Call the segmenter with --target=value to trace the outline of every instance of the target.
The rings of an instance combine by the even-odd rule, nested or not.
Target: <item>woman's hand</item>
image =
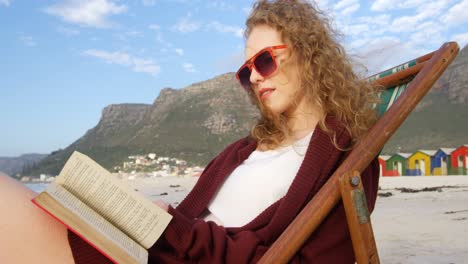
[[[154,203],[167,212],[168,210],[168,204],[165,202],[161,200],[158,200],[154,201]]]

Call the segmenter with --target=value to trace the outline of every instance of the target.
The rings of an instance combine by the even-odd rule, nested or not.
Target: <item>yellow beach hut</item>
[[[413,176],[430,176],[431,174],[431,157],[435,155],[437,151],[431,150],[419,150],[415,152],[408,158],[408,175]]]

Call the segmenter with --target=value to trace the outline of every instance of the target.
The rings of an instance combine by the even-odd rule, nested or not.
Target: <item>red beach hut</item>
[[[398,174],[393,171],[391,171],[387,170],[386,161],[392,156],[386,155],[380,155],[378,158],[379,163],[380,167],[380,176],[399,176]]]
[[[455,175],[468,175],[468,145],[463,145],[452,152],[452,173]]]

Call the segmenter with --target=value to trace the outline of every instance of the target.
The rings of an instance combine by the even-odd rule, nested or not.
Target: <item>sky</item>
[[[12,157],[27,153],[47,153],[70,145],[98,123],[103,108],[111,104],[128,103],[153,103],[162,88],[169,87],[180,89],[194,83],[210,79],[227,72],[235,72],[244,60],[244,48],[243,27],[254,1],[150,0],[64,0],[50,1],[0,0],[0,125],[0,157]],[[335,29],[343,34],[338,38],[350,56],[367,67],[370,74],[404,62],[439,48],[445,41],[457,41],[462,48],[468,41],[468,0],[321,0],[316,3],[330,18]]]

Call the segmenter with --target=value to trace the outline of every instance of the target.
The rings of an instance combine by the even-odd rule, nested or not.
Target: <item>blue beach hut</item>
[[[432,175],[436,176],[447,175],[451,174],[451,153],[456,149],[454,148],[439,148],[436,152],[431,158],[431,169]]]

